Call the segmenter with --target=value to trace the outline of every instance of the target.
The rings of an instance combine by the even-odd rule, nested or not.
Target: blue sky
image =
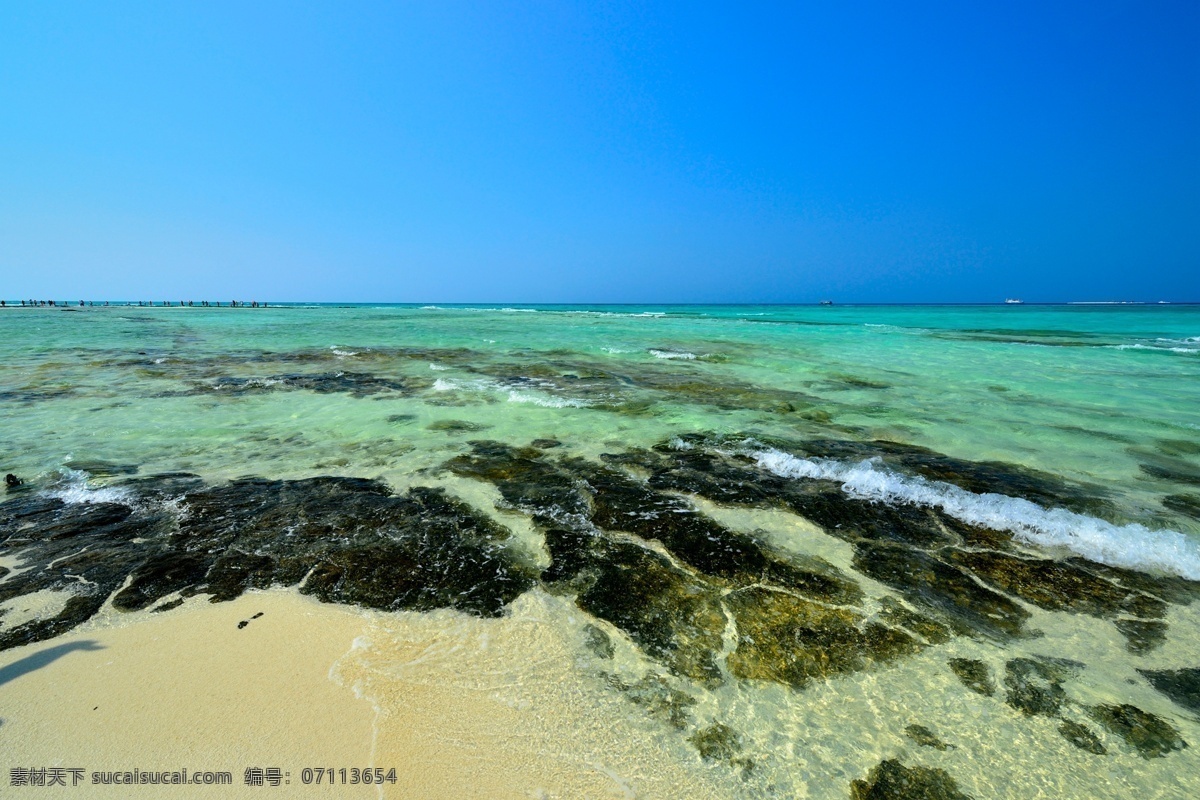
[[[339,300],[414,302],[945,302],[1200,298],[1200,4],[1193,2],[802,3],[768,4],[353,2],[53,3],[9,1],[0,6],[0,297]]]

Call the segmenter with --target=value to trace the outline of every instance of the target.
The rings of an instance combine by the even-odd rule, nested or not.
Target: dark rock
[[[915,724],[910,724],[905,729],[906,736],[921,746],[933,747],[938,750],[942,751],[954,747],[940,740],[933,731],[923,725]]]
[[[103,530],[111,530],[112,526],[122,523],[132,515],[133,511],[129,506],[117,503],[87,503],[71,505],[63,509],[53,522],[39,527],[34,535],[45,540],[71,539],[83,535],[93,535]]]
[[[851,800],[970,800],[970,796],[959,791],[956,783],[946,771],[939,769],[919,766],[908,768],[896,759],[890,759],[882,762],[870,771],[866,780],[854,780],[851,784]]]
[[[24,496],[0,503],[0,555],[20,550],[27,570],[0,584],[0,602],[45,589],[79,592],[54,619],[32,621],[0,635],[0,649],[55,636],[89,618],[114,591],[113,606],[124,611],[146,609],[167,595],[209,593],[214,601],[237,598],[246,588],[296,584],[309,575],[301,590],[330,601],[364,604],[377,608],[422,610],[447,607],[485,616],[497,616],[512,599],[533,585],[534,575],[506,548],[507,531],[437,490],[416,488],[401,497],[379,482],[352,478],[315,478],[298,481],[274,481],[251,478],[205,488],[194,475],[174,474],[133,479],[124,485],[137,497],[131,504],[65,504],[56,499]],[[177,516],[171,502],[181,491],[188,514]]]
[[[165,612],[181,606],[185,601],[181,598],[177,598],[177,599],[163,603],[151,609],[151,612]]]
[[[932,549],[958,543],[958,539],[942,521],[942,516],[933,510],[915,505],[889,505],[850,497],[834,482],[819,480],[802,480],[789,487],[784,499],[790,509],[820,525],[829,534],[852,541],[863,539],[875,542],[892,542],[920,549]]]
[[[156,554],[135,570],[129,585],[114,596],[112,601],[113,607],[123,611],[134,611],[146,608],[162,597],[189,587],[203,579],[210,565],[210,559],[204,555],[184,553],[172,550]]]
[[[1116,627],[1126,638],[1126,647],[1132,654],[1143,655],[1161,646],[1166,640],[1168,627],[1165,622],[1134,619],[1118,619],[1113,621]]]
[[[563,444],[556,439],[548,438],[539,438],[532,441],[530,446],[540,449],[550,449],[559,447]]]
[[[1103,755],[1108,752],[1098,737],[1090,729],[1083,725],[1069,720],[1063,720],[1058,729],[1063,738],[1078,748],[1087,752],[1098,755]]]
[[[32,620],[14,628],[0,632],[0,651],[49,639],[67,632],[91,618],[104,604],[107,595],[96,593],[78,595],[69,599],[62,610],[54,617],[42,620]]]
[[[472,452],[450,460],[445,466],[457,475],[493,482],[509,506],[526,511],[541,525],[552,526],[586,518],[590,510],[589,503],[577,479],[554,465],[542,459],[542,452],[532,448],[518,449],[499,442],[471,441]]]
[[[602,528],[636,533],[644,539],[660,541],[678,558],[707,575],[721,578],[738,585],[768,581],[832,603],[852,603],[861,600],[861,591],[857,585],[842,576],[831,566],[820,572],[805,569],[775,557],[750,536],[730,530],[697,512],[687,503],[613,471],[588,467],[574,460],[572,464],[578,474],[586,473],[586,482],[592,493],[592,522]]]
[[[1089,710],[1090,716],[1103,725],[1111,732],[1121,737],[1145,759],[1163,757],[1174,751],[1181,750],[1188,746],[1177,730],[1163,719],[1129,704],[1120,705],[1098,705]]]
[[[148,476],[131,478],[121,481],[120,486],[132,490],[142,502],[147,501],[162,502],[183,497],[187,493],[200,490],[204,485],[203,480],[197,475],[185,472],[168,472]]]
[[[1200,713],[1200,668],[1182,668],[1184,669],[1155,671],[1149,670],[1138,670],[1151,684],[1156,689],[1170,698],[1178,705],[1193,712]]]

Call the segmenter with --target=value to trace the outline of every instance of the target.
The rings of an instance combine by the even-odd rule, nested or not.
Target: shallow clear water
[[[600,466],[602,456],[653,448],[702,448],[789,481],[830,480],[852,498],[893,506],[915,506],[1013,536],[1022,558],[1072,558],[1145,571],[1153,579],[1200,576],[1200,306],[788,307],[784,306],[438,307],[357,305],[229,309],[120,307],[0,311],[0,438],[6,471],[69,501],[96,500],[95,490],[122,480],[115,472],[190,471],[211,485],[245,475],[293,479],[322,475],[381,478],[394,489],[438,485],[513,531],[514,546],[541,569],[551,561],[537,512],[503,500],[505,486],[445,465],[483,439],[523,448],[538,438],[558,441],[546,463],[577,457]],[[662,737],[704,750],[706,722],[737,730],[741,756],[711,748],[700,766],[737,774],[736,791],[751,796],[845,796],[848,784],[886,757],[944,769],[975,796],[1126,796],[1134,790],[1165,797],[1200,793],[1200,774],[1191,748],[1150,759],[1129,748],[1088,709],[1126,702],[1166,719],[1190,742],[1200,736],[1194,717],[1148,685],[1136,670],[1172,670],[1200,666],[1199,623],[1190,603],[1170,605],[1166,641],[1134,653],[1105,614],[1042,607],[1011,587],[1035,634],[1004,640],[960,634],[881,667],[852,668],[800,686],[728,673],[710,684],[656,663],[646,644],[608,619],[602,626],[619,642],[611,662],[580,653],[580,670],[619,695],[651,671],[693,699],[685,726],[662,725]],[[702,498],[685,487],[682,496],[703,514],[797,559],[818,558],[865,588],[855,613],[872,620],[898,592],[920,607],[903,586],[863,574],[852,546],[792,512]],[[1058,715],[1034,714],[966,690],[945,665],[952,656],[988,663],[998,687],[1014,658],[1051,655],[1085,664],[1056,679],[1071,699]],[[844,446],[880,441],[915,446],[964,462],[996,462],[1059,482],[1080,502],[998,486],[956,485],[871,450]],[[512,613],[566,620],[572,591],[537,589]],[[1069,720],[1087,727],[1106,744],[1104,758],[1067,743],[1055,728]],[[914,722],[934,728],[952,747],[921,746],[903,730]],[[840,442],[810,451],[787,443]],[[629,468],[642,479],[647,462]]]

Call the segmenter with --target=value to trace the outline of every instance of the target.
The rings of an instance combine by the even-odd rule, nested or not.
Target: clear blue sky
[[[1200,2],[830,2],[767,4],[354,2],[6,2],[0,5],[0,297],[546,302],[923,302],[1098,299],[1200,300]]]

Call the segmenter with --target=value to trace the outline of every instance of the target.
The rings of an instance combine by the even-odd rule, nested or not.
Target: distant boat
[[[1024,301],[1020,299],[1007,298],[1005,301],[1006,304],[1023,304]]]
[[[819,305],[824,306],[832,306],[834,301],[830,300],[823,300],[819,302]]]

